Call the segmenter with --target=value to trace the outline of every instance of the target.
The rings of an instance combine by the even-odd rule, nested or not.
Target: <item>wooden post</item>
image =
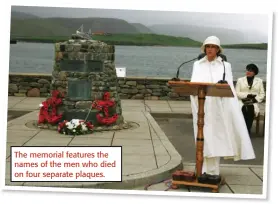
[[[196,174],[198,177],[201,176],[202,172],[203,160],[203,155],[204,137],[203,131],[204,123],[204,117],[205,113],[204,112],[204,106],[206,94],[205,93],[205,87],[201,86],[198,91],[198,117],[197,124],[198,128],[196,146]]]

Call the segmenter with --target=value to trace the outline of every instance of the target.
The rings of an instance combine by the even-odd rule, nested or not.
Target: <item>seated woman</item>
[[[258,67],[254,64],[248,64],[246,67],[246,76],[238,79],[236,85],[236,90],[237,94],[245,120],[249,134],[250,136],[251,128],[253,123],[254,117],[257,117],[259,113],[259,108],[258,103],[262,102],[265,96],[265,93],[263,84],[263,80],[255,76],[257,75],[259,71]]]

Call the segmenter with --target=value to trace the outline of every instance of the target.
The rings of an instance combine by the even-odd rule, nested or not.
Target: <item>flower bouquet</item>
[[[71,121],[64,120],[64,121],[59,123],[58,126],[58,132],[62,134],[71,135],[79,135],[88,134],[92,132],[94,127],[90,122],[83,120],[76,119],[72,119]]]

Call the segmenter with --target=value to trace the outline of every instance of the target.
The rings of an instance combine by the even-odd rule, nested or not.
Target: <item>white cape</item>
[[[233,78],[231,68],[231,64],[225,61],[226,79],[231,88],[235,97],[231,98],[213,97],[207,96],[205,100],[204,136],[204,157],[221,157],[234,159],[235,161],[242,160],[254,159],[255,155],[245,122],[237,97],[233,82]],[[221,56],[210,63],[205,56],[204,58],[194,63],[191,82],[209,82],[216,83],[223,78],[224,67]],[[193,124],[195,140],[196,142],[198,128],[197,125],[198,101],[197,96],[190,96],[193,116]]]

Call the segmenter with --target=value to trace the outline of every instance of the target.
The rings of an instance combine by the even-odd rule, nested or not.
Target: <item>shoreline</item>
[[[146,43],[129,42],[129,41],[123,42],[125,41],[114,41],[99,39],[95,39],[103,42],[109,45],[129,46],[141,46],[164,47],[185,47],[198,48],[201,46],[197,45],[174,45],[168,44]],[[225,49],[239,49],[258,50],[267,50],[267,43],[263,43],[259,44],[238,44],[223,45],[221,46]],[[52,39],[34,38],[15,38],[10,40],[12,40],[12,41],[29,43],[41,43],[52,44],[69,40],[69,37],[68,39],[64,38],[59,38],[56,40]]]

